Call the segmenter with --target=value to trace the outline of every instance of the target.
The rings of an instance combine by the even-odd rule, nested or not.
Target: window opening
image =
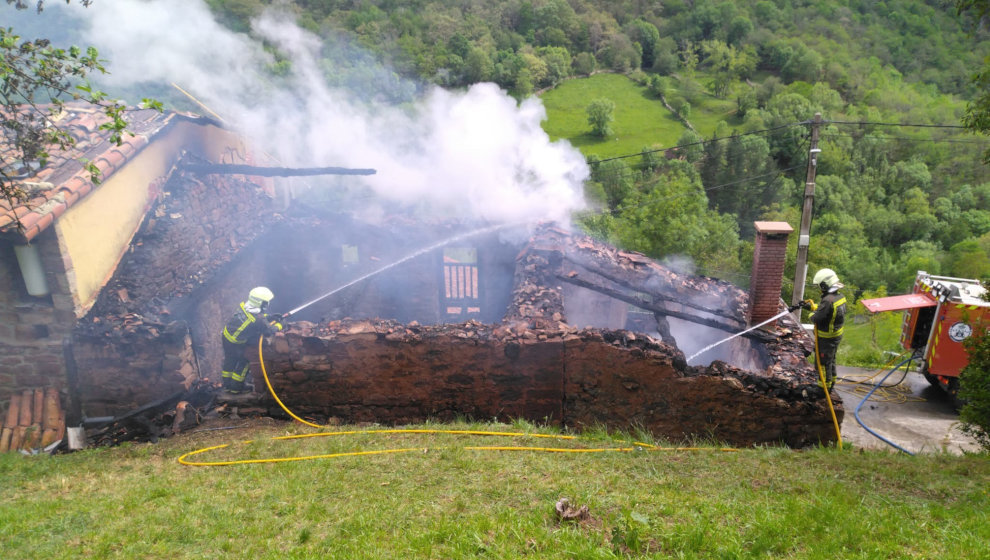
[[[466,320],[470,318],[479,317],[481,313],[480,278],[477,253],[477,248],[461,248],[453,247],[443,249],[443,259],[441,305],[442,314],[446,320]]]

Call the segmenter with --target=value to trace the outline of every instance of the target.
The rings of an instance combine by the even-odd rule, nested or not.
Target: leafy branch
[[[6,154],[0,167],[0,191],[12,208],[29,197],[19,185],[19,180],[32,175],[33,171],[47,164],[53,150],[68,150],[76,143],[68,131],[58,126],[57,121],[66,101],[83,101],[101,109],[107,120],[99,129],[110,132],[109,140],[120,146],[127,129],[125,114],[128,108],[121,100],[109,99],[105,93],[92,87],[85,79],[93,73],[106,74],[107,70],[96,49],[92,47],[84,49],[75,46],[65,49],[54,47],[48,39],[25,40],[9,28],[0,28],[0,131],[0,144]],[[94,184],[100,181],[99,170],[90,162],[84,164]],[[162,111],[162,105],[155,100],[144,99],[141,106]],[[26,5],[18,0],[16,7],[23,9]]]

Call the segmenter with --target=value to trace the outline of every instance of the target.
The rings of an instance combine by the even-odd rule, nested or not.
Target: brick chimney
[[[756,235],[750,285],[749,300],[750,304],[747,319],[748,325],[756,325],[778,314],[780,309],[782,279],[786,260],[787,240],[793,229],[787,222],[773,222],[755,221]],[[774,327],[773,322],[766,327]]]

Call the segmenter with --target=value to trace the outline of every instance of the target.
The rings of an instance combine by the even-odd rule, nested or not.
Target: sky
[[[489,224],[554,221],[567,226],[571,213],[585,207],[581,186],[589,172],[583,156],[566,141],[552,142],[540,126],[547,114],[538,97],[518,102],[494,84],[478,84],[460,92],[431,87],[409,88],[421,93],[414,102],[396,106],[348,90],[327,86],[324,44],[320,38],[296,26],[285,13],[274,7],[252,22],[253,37],[229,31],[216,22],[202,0],[98,0],[89,7],[48,2],[42,15],[20,12],[15,21],[45,22],[43,33],[97,48],[111,73],[100,79],[107,89],[162,91],[163,87],[179,86],[275,160],[272,165],[293,166],[375,168],[375,176],[347,178],[362,183],[386,200],[429,208],[440,216],[455,216]],[[265,69],[275,61],[258,43],[261,37],[291,61],[289,75],[274,81]],[[352,63],[368,66],[374,58],[364,55]],[[331,56],[353,56],[353,52],[336,52]],[[367,69],[390,74],[390,69]],[[133,105],[141,99],[125,99]],[[7,6],[5,16],[15,11]]]

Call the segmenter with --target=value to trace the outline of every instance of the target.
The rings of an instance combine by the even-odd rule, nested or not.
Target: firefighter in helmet
[[[844,287],[833,269],[823,268],[814,275],[813,281],[821,290],[822,297],[817,305],[811,299],[803,301],[801,306],[813,312],[811,319],[814,325],[816,366],[820,377],[819,385],[824,380],[826,386],[830,391],[834,385],[836,376],[836,357],[838,346],[841,341],[846,310],[846,298],[838,291]]]
[[[269,316],[268,307],[274,296],[273,292],[265,287],[256,287],[250,291],[247,300],[240,303],[238,308],[226,322],[222,331],[224,356],[222,376],[223,389],[232,393],[239,393],[245,391],[245,380],[248,373],[250,364],[245,355],[245,350],[248,343],[256,343],[261,336],[266,336],[282,329],[279,316]]]

